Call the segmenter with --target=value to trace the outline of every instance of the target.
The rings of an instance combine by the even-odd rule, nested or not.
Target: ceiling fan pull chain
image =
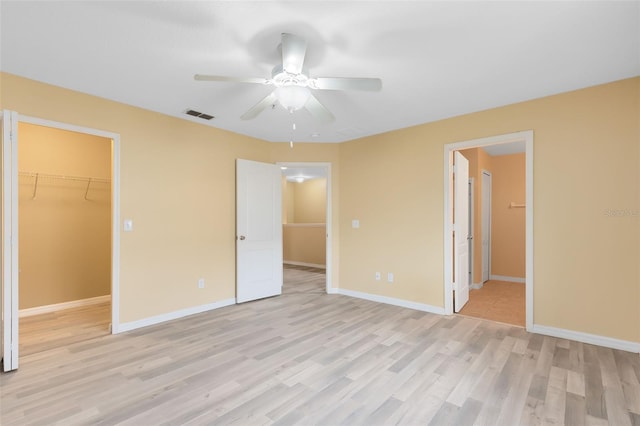
[[[296,125],[295,123],[296,122],[292,123],[292,131],[290,141],[290,148],[293,148],[293,145],[294,133],[296,129]]]

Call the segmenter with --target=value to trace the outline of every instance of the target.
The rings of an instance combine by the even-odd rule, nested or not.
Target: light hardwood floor
[[[19,372],[0,375],[1,425],[62,424],[192,425],[315,424],[379,425],[394,424],[417,425],[515,425],[519,424],[618,425],[640,425],[640,359],[639,355],[528,333],[521,328],[460,316],[441,316],[342,296],[324,294],[324,274],[319,271],[287,268],[283,296],[228,307],[118,335],[108,335],[22,356]]]
[[[73,343],[80,342],[109,334],[109,325],[111,321],[111,305],[109,301],[104,303],[67,309],[55,312],[19,318],[19,355],[24,356],[60,347],[64,347]]]

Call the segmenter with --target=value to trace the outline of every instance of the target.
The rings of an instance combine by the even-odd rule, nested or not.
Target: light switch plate
[[[357,229],[360,227],[360,224],[358,219],[353,219],[352,222],[352,228]]]
[[[130,219],[125,219],[124,222],[124,230],[125,232],[129,232],[133,231],[133,221]]]

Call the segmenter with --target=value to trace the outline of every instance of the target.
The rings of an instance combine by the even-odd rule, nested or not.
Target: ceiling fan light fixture
[[[276,88],[274,93],[277,98],[279,103],[287,110],[293,112],[298,110],[305,106],[311,94],[307,87],[296,85],[287,85]]]

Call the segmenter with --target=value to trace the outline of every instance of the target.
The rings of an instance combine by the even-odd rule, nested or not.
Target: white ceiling
[[[338,142],[485,109],[640,75],[640,1],[551,2],[421,1],[315,1],[206,2],[202,1],[73,1],[0,1],[1,27],[0,70],[266,140],[290,141],[293,121],[296,125],[294,141]],[[318,99],[338,117],[332,124],[316,123],[305,109],[291,115],[280,107],[267,110],[249,122],[238,117],[270,92],[270,86],[193,81],[195,73],[250,77],[270,77],[272,68],[281,61],[276,50],[282,32],[289,32],[308,39],[305,66],[312,76],[343,77],[380,77],[383,81],[382,92],[315,92]],[[182,114],[188,107],[214,116],[210,123]]]
[[[526,145],[524,141],[517,141],[519,142],[514,142],[492,145],[481,147],[485,152],[491,156],[498,156],[514,154],[519,153],[525,153]]]
[[[327,174],[326,172],[326,168],[322,167],[306,166],[281,166],[282,172],[286,179],[293,182],[301,180],[305,181],[308,180],[322,178],[326,178]]]

